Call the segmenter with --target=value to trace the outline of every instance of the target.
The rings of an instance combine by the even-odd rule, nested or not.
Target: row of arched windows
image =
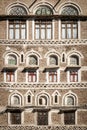
[[[22,63],[23,61],[24,63],[24,59],[26,59],[26,64],[29,65],[39,65],[39,61],[40,57],[36,56],[38,55],[32,54],[29,55],[25,58],[23,54],[22,54],[20,58]],[[68,55],[67,61],[68,59],[67,63],[68,61],[68,65],[72,65],[70,66],[75,65],[81,65],[81,56],[76,53],[71,54],[69,57]],[[5,64],[8,65],[18,65],[18,56],[13,53],[9,54],[8,53],[5,57]],[[60,61],[60,57],[58,55],[54,54],[50,54],[47,58],[47,65],[59,65]],[[66,62],[66,56],[64,53],[62,56],[62,61],[61,59],[62,62]]]
[[[47,19],[43,20],[40,19],[36,20],[35,18],[34,22],[34,26],[32,22],[32,32],[34,27],[34,33],[33,31],[34,38],[31,39],[40,40],[38,39],[45,40],[52,40],[54,36],[54,32],[53,21],[52,19],[46,20]],[[20,39],[27,39],[27,35],[28,31],[27,27],[26,20],[20,20],[17,19],[13,20],[9,20],[8,25],[8,34],[9,34],[8,38],[11,39],[17,39],[15,40]],[[78,39],[79,37],[78,33],[79,31],[78,25],[78,21],[69,20],[68,22],[68,19],[65,23],[65,21],[61,21],[61,31],[60,29],[61,34],[61,38],[64,39]],[[61,7],[61,9],[59,10],[61,10],[59,14],[62,15],[73,16],[71,15],[75,16],[79,15],[81,12],[80,8],[74,4],[65,4],[65,6]],[[24,16],[28,15],[28,11],[26,7],[25,7],[20,4],[16,5],[15,4],[11,6],[7,9],[8,15],[19,16],[23,15]],[[35,7],[33,14],[36,16],[47,16],[51,15],[50,16],[54,14],[55,10],[51,5],[51,7],[48,5],[39,5],[36,9]]]
[[[73,16],[78,15],[81,13],[81,10],[79,6],[74,3],[67,3],[69,2],[65,3],[64,5],[60,6],[61,7],[57,10],[56,11],[60,13],[58,14],[65,15],[75,15]],[[33,14],[38,15],[51,15],[55,14],[55,10],[51,4],[49,6],[49,2],[48,4],[46,3],[42,4],[42,3],[39,4],[34,6],[32,9]],[[29,14],[28,9],[28,7],[27,7],[21,3],[18,3],[18,6],[15,2],[14,4],[12,4],[8,6],[6,12],[7,10],[6,14],[7,13],[10,15],[28,15]]]
[[[57,90],[54,92],[53,93],[51,98],[49,94],[45,92],[42,92],[38,94],[37,95],[35,98],[37,99],[34,99],[34,95],[33,95],[31,91],[30,91],[25,95],[26,101],[25,105],[33,105],[31,104],[35,105],[34,104],[38,106],[47,106],[52,104],[50,103],[57,105],[59,104],[59,97],[61,96],[59,92]],[[63,99],[62,104],[64,106],[73,106],[77,105],[77,98],[75,94],[70,91],[71,92],[69,92],[64,95],[62,101]],[[16,93],[11,94],[9,97],[9,105],[15,106],[19,106],[17,105],[22,106],[24,104],[23,101],[23,96],[20,94],[16,92]],[[52,99],[53,103],[51,101]]]

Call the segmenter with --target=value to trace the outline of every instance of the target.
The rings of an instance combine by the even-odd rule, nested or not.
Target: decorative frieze
[[[33,40],[35,41],[31,40],[0,40],[0,44],[4,45],[2,44],[6,44],[10,45],[8,44],[13,45],[22,45],[20,44],[24,45],[22,44],[29,45],[82,45],[80,44],[84,45],[82,44],[87,44],[87,39],[83,39],[79,40],[81,39],[77,39],[75,40],[72,39],[68,40],[37,40],[39,41]]]
[[[36,89],[48,89],[46,88],[50,89],[54,89],[61,88],[59,89],[66,88],[87,88],[87,83],[64,83],[52,84],[38,83],[34,84],[36,83],[29,84],[31,83],[0,83],[0,87],[2,88],[2,87],[6,88],[4,87],[9,88],[28,88],[33,89],[31,88]]]

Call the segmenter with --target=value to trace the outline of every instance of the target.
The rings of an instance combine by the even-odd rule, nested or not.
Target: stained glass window
[[[13,105],[19,105],[20,103],[20,98],[18,96],[14,96],[13,99]]]
[[[79,60],[77,56],[74,55],[70,57],[70,65],[79,65]]]
[[[27,15],[27,11],[25,10],[26,9],[20,6],[15,6],[13,7],[12,7],[9,13],[9,15]]]
[[[67,105],[74,105],[74,98],[71,96],[67,96]]]
[[[50,56],[49,63],[51,65],[57,65],[58,64],[57,61],[57,57],[55,56]]]
[[[29,56],[29,65],[37,65],[37,57],[35,56]]]
[[[71,6],[68,6],[64,7],[61,13],[63,15],[78,15],[78,10],[75,8]]]
[[[8,64],[11,65],[16,65],[17,63],[17,59],[14,55],[10,55],[6,58],[8,59]]]
[[[42,6],[38,8],[35,14],[38,15],[52,15],[53,13],[51,9],[49,7],[45,6]]]

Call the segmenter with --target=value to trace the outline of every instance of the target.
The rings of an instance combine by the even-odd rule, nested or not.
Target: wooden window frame
[[[35,40],[40,40],[38,39],[45,40],[51,40],[53,38],[52,31],[53,33],[52,24],[52,20],[47,21],[39,20],[40,21],[35,21]],[[47,38],[47,30],[49,29],[51,29],[51,38],[49,38],[51,39]],[[45,31],[45,38],[43,39],[41,38],[42,32],[41,34],[41,29],[44,29]],[[39,31],[39,38],[36,38],[36,30],[38,29]],[[51,25],[51,27],[49,28],[48,29],[47,25]],[[46,26],[42,28],[41,26],[43,25]],[[39,27],[37,28],[36,25],[39,25]]]
[[[78,21],[61,21],[61,37],[62,39],[78,39]],[[70,29],[71,31],[71,36],[72,37],[68,38],[67,34],[67,30]],[[75,37],[77,38],[74,38],[73,34],[74,34],[73,30],[76,29],[77,36]],[[62,29],[66,30],[65,31],[65,38],[63,38],[62,34],[63,35]],[[68,24],[72,25],[70,26],[72,27],[67,27]],[[65,26],[66,27],[62,27],[63,23]],[[77,27],[73,27],[74,23],[76,26]]]
[[[49,82],[53,82],[57,82],[57,79],[58,75],[57,71],[51,71],[47,72],[49,73]],[[56,77],[56,81],[55,80],[55,75]],[[50,81],[50,77],[51,77],[51,81]]]
[[[10,121],[11,125],[20,125],[22,121],[21,120],[22,116],[21,118],[21,111],[16,110],[18,111],[14,110],[16,111],[11,111],[10,114]],[[18,118],[19,118],[19,119],[18,120]]]
[[[7,71],[6,74],[6,82],[15,82],[15,72],[13,71]],[[8,77],[9,75],[9,79],[8,81]],[[13,75],[13,79],[12,81],[12,77]]]
[[[13,21],[9,21],[9,39],[18,39],[16,40],[22,39],[26,39],[26,35],[27,37],[26,33],[26,21],[17,20],[19,21],[15,20],[11,20]],[[21,33],[22,29],[24,29],[25,31],[25,36],[24,34],[25,38],[22,38],[22,31]],[[13,31],[13,38],[10,37],[10,29],[14,30]],[[17,33],[16,35],[16,29],[20,30],[19,31],[19,38],[16,38]],[[13,27],[10,27],[10,25],[13,25]],[[16,25],[19,25],[19,27],[16,27]],[[25,25],[25,27],[22,27],[22,25]]]
[[[37,72],[35,71],[28,71],[28,82],[37,82]],[[30,75],[31,79],[30,81],[29,77]],[[35,77],[35,81],[34,79]]]
[[[70,70],[70,82],[78,82],[78,70]],[[75,79],[76,77],[76,81]]]
[[[73,111],[65,111],[64,114],[64,124],[67,125],[75,125],[75,111],[71,110]]]

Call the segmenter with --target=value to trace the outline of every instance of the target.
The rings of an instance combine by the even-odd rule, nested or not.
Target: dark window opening
[[[64,112],[64,124],[67,125],[74,125],[75,123],[75,111],[69,111],[71,112],[67,111],[69,112]]]
[[[19,111],[13,111],[11,112],[10,113],[10,118],[11,124],[21,124],[21,112]]]

